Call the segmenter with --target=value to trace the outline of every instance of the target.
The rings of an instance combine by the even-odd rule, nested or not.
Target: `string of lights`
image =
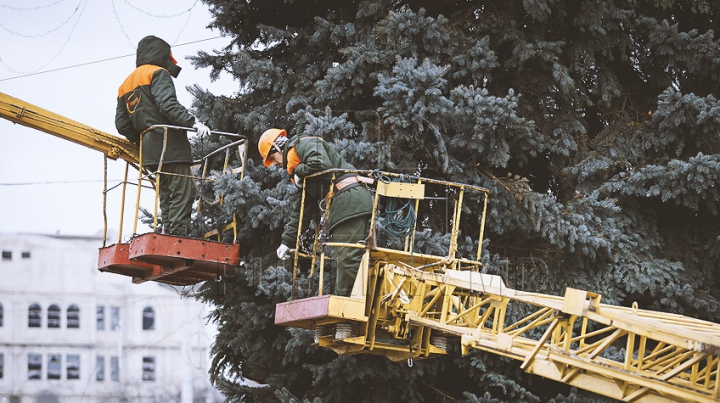
[[[0,29],[14,36],[26,39],[34,39],[41,38],[56,32],[71,22],[74,16],[78,16],[74,21],[71,29],[64,41],[55,54],[46,62],[36,69],[30,70],[20,70],[13,67],[0,56],[0,65],[17,76],[1,79],[0,82],[34,75],[52,71],[65,70],[65,69],[110,60],[114,60],[129,56],[125,55],[56,69],[43,70],[58,57],[70,42],[88,4],[88,0],[80,0],[72,13],[58,25],[42,33],[36,34],[30,34],[19,32],[9,28],[0,21]],[[189,8],[177,13],[164,15],[154,14],[140,8],[134,5],[127,0],[124,0],[125,4],[135,11],[154,18],[171,19],[184,15],[188,15],[174,42],[177,42],[184,31],[189,24],[192,13],[199,0],[195,0]],[[121,19],[115,4],[115,0],[110,0],[112,7],[114,17],[119,27],[121,32],[127,41],[129,46],[134,47],[134,43],[128,34]],[[33,11],[54,6],[67,0],[58,0],[45,5],[34,7],[14,7],[3,4],[0,4],[0,8],[3,8],[15,11]],[[180,46],[182,45],[171,44],[174,46]]]
[[[79,13],[68,35],[63,43],[59,48],[57,52],[45,63],[37,69],[33,71],[20,71],[13,68],[6,63],[0,58],[0,63],[7,69],[12,72],[16,74],[29,74],[36,73],[42,70],[46,67],[60,55],[69,42],[78,25],[78,24],[81,19],[87,5],[87,0],[81,0],[81,1],[73,14],[74,16],[79,8]]]
[[[57,26],[50,29],[45,32],[38,34],[26,34],[15,31],[8,28],[0,22],[0,28],[14,36],[25,38],[38,38],[46,36],[58,30],[69,23],[73,16],[75,16],[82,9],[80,8],[82,5],[84,10],[84,6],[83,4],[87,0],[81,0],[74,9],[72,13],[63,21]]]
[[[9,10],[18,11],[34,11],[39,10],[44,8],[48,8],[55,5],[63,2],[67,0],[57,0],[57,1],[44,5],[32,7],[16,7],[3,4],[0,3],[0,8],[9,9]]]
[[[185,22],[179,32],[173,43],[176,43],[188,25],[189,22],[192,15],[192,9],[193,11],[195,5],[193,3],[193,5],[188,11],[187,16]]]
[[[132,47],[133,45],[132,41],[126,31],[118,13],[117,10],[115,3],[115,0],[110,0],[112,7],[114,17],[120,28],[122,34],[123,34],[127,41],[128,45]]]
[[[164,15],[154,14],[146,11],[134,5],[127,0],[124,0],[125,4],[126,4],[131,8],[136,11],[151,17],[158,18],[164,18],[169,19],[173,18],[192,12],[196,5],[199,0],[195,0],[193,4],[186,10],[173,14]]]
[[[81,9],[77,19],[74,23],[67,37],[61,46],[58,50],[48,61],[35,71],[35,72],[43,70],[45,68],[61,54],[64,49],[70,41],[78,25],[78,24],[81,19],[87,5],[87,0],[82,2],[82,9]]]

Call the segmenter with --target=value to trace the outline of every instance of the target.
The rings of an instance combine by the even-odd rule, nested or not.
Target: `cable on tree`
[[[385,210],[386,228],[388,235],[398,238],[403,238],[409,235],[413,228],[416,218],[415,209],[410,199],[387,198]],[[411,181],[409,177],[403,175],[391,181],[395,182],[410,183]],[[388,182],[389,178],[381,178],[381,180]]]

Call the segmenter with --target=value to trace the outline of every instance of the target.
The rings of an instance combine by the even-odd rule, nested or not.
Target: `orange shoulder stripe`
[[[302,162],[299,157],[295,149],[295,147],[293,147],[288,151],[287,160],[287,168],[288,174],[292,176],[294,170],[296,166],[300,164]]]
[[[127,77],[118,90],[118,97],[121,97],[141,86],[151,84],[153,74],[159,69],[162,69],[162,67],[146,64],[137,68]]]
[[[299,157],[294,145],[287,153],[287,170],[288,174],[292,176],[295,168],[303,161]],[[307,137],[301,137],[297,142],[309,139],[315,139],[323,142],[323,139],[319,137],[313,136]]]

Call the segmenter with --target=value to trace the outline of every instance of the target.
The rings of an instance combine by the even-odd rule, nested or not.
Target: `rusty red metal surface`
[[[131,261],[129,258],[129,244],[123,243],[119,243],[107,247],[99,248],[98,269],[103,272],[109,272],[134,277],[142,277],[151,274],[160,268],[155,265],[137,261]]]
[[[229,267],[238,267],[240,263],[240,249],[238,244],[227,244],[199,239],[186,238],[162,234],[150,233],[133,238],[130,242],[129,259],[142,261],[148,263],[165,267],[174,268],[186,267],[195,271],[217,274],[221,274]]]
[[[190,285],[216,278],[227,273],[231,269],[238,266],[240,262],[239,253],[239,244],[226,244],[198,239],[185,238],[161,234],[150,233],[136,237],[128,243],[121,243],[100,249],[98,267],[100,271],[114,273],[133,277],[133,283],[141,283],[151,281],[183,286]]]

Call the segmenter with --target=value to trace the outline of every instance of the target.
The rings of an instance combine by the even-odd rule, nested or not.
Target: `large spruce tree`
[[[290,299],[291,265],[274,256],[295,190],[281,169],[264,169],[254,146],[264,130],[271,127],[322,136],[358,168],[388,170],[485,186],[492,190],[487,221],[484,271],[502,275],[511,288],[561,295],[568,286],[601,293],[605,302],[670,312],[720,321],[719,284],[720,235],[718,177],[720,170],[720,45],[720,2],[709,0],[418,0],[312,0],[204,0],[215,17],[212,26],[233,40],[229,48],[196,55],[195,66],[231,74],[238,82],[236,96],[222,98],[195,87],[197,112],[215,128],[247,134],[252,144],[245,180],[222,174],[214,185],[228,194],[204,224],[222,221],[236,212],[245,266],[233,275],[205,286],[203,297],[217,306],[211,318],[220,328],[213,350],[213,379],[232,402],[592,402],[606,399],[523,373],[516,362],[478,351],[462,357],[455,346],[447,357],[418,362],[412,368],[375,356],[341,357],[314,346],[311,332],[277,327],[273,322],[275,304]],[[418,236],[427,251],[447,240],[441,233],[425,231]],[[479,215],[479,206],[470,201],[466,208]],[[251,388],[245,378],[266,386]],[[300,276],[301,294],[307,278]]]

